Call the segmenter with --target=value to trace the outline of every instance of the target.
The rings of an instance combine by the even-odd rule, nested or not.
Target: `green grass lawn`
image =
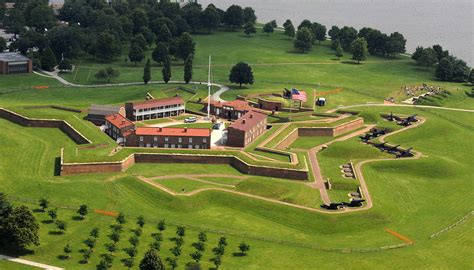
[[[174,179],[165,179],[155,180],[155,182],[164,186],[170,189],[175,192],[180,193],[184,193],[189,192],[200,189],[207,188],[217,187],[217,185],[210,184],[192,180],[186,179],[181,179],[178,178]],[[227,187],[223,187],[219,186],[221,188],[225,188]]]

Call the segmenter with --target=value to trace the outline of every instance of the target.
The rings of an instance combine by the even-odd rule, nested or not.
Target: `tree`
[[[136,42],[132,42],[131,45],[128,56],[130,61],[135,63],[136,66],[137,64],[137,62],[141,62],[144,58],[145,57],[142,49],[138,43]]]
[[[94,75],[96,79],[100,80],[104,80],[104,79],[108,82],[106,83],[110,83],[111,79],[119,76],[120,75],[119,71],[116,70],[111,67],[107,67],[109,68],[98,70],[96,74]]]
[[[216,270],[218,270],[220,265],[221,265],[222,261],[221,256],[217,256],[213,258],[212,257],[212,262],[213,262],[216,268]]]
[[[352,43],[356,40],[357,36],[358,33],[356,29],[352,27],[345,26],[339,30],[339,38],[341,42],[341,46],[343,47],[344,51],[350,51]]]
[[[192,80],[193,74],[193,56],[191,55],[186,58],[184,66],[184,80],[188,85],[191,80]]]
[[[423,54],[424,48],[420,46],[419,46],[414,50],[416,51],[412,54],[411,58],[416,61],[418,61],[418,60],[421,56]]]
[[[26,25],[35,29],[38,33],[43,33],[54,26],[55,26],[57,20],[51,7],[48,6],[47,2],[41,1],[32,1],[28,3],[28,4],[24,12],[25,19],[26,21]]]
[[[294,48],[298,51],[302,53],[306,53],[307,52],[311,49],[312,45],[312,35],[311,31],[307,28],[302,28],[296,33],[296,38],[294,42]]]
[[[150,249],[145,253],[144,257],[140,263],[139,268],[141,270],[164,270],[165,268],[161,260],[156,251],[157,250]]]
[[[159,42],[156,47],[152,53],[152,56],[153,60],[159,64],[163,63],[163,62],[166,57],[169,57],[168,47],[167,46],[164,42]]]
[[[231,5],[226,11],[224,15],[224,19],[223,20],[225,24],[233,29],[237,27],[241,27],[244,22],[243,17],[243,10],[240,6],[236,5]]]
[[[190,3],[183,8],[183,17],[187,22],[191,29],[191,32],[194,33],[201,27],[201,23],[203,18],[202,13],[202,6],[196,3]]]
[[[48,216],[50,216],[51,220],[54,221],[57,217],[57,210],[56,208],[54,209],[50,209],[48,212]]]
[[[177,258],[172,258],[168,257],[167,259],[166,257],[166,260],[170,266],[172,270],[173,270],[178,266],[177,262]]]
[[[321,24],[317,23],[313,23],[312,25],[312,29],[314,34],[315,39],[319,41],[319,45],[320,43],[326,40],[326,32],[327,30],[325,26]]]
[[[195,43],[192,38],[188,33],[185,33],[177,39],[177,49],[176,56],[181,59],[185,60],[187,58],[191,55],[194,55],[195,49]]]
[[[22,12],[18,9],[17,8],[13,8],[8,10],[3,22],[4,27],[7,29],[7,33],[13,33],[15,37],[19,34],[24,30],[26,26],[26,22]]]
[[[181,248],[178,246],[174,246],[174,247],[170,249],[171,253],[176,257],[180,256],[181,254]]]
[[[41,59],[41,68],[44,70],[49,71],[53,71],[55,66],[57,65],[56,58],[53,52],[49,46],[43,53]]]
[[[243,62],[240,62],[235,65],[232,68],[229,75],[229,80],[231,83],[235,83],[239,84],[239,88],[242,88],[242,84],[253,84],[254,80],[252,69],[248,64]]]
[[[443,81],[448,81],[452,78],[453,72],[453,63],[447,57],[442,59],[441,60],[437,66],[435,73],[435,76],[438,78]]]
[[[64,221],[60,220],[56,220],[55,223],[56,227],[60,232],[62,235],[67,229],[67,223]]]
[[[88,209],[87,205],[83,204],[84,205],[80,205],[79,210],[78,208],[77,212],[81,217],[83,220],[88,213]]]
[[[95,248],[97,241],[97,239],[95,238],[87,238],[84,242],[84,244],[90,249],[88,250],[93,250]]]
[[[464,61],[456,58],[452,56],[449,56],[442,59],[437,66],[435,73],[436,77],[443,81],[464,82],[469,80],[471,70]]]
[[[136,247],[136,245],[137,247],[139,243],[139,239],[138,237],[134,235],[135,236],[131,236],[129,239],[129,241],[131,245]]]
[[[269,34],[274,32],[274,28],[271,23],[266,23],[263,27],[262,31],[265,33],[267,33],[268,36]]]
[[[201,22],[202,26],[208,29],[208,33],[211,33],[211,29],[214,29],[218,27],[220,21],[220,17],[218,12],[216,8],[212,5],[208,5],[206,9],[202,12],[201,17]]]
[[[46,210],[49,206],[49,201],[45,198],[41,198],[39,201],[39,205],[42,209],[43,212],[45,212],[45,208]]]
[[[336,41],[335,55],[339,60],[343,55],[343,50],[341,45],[339,41],[337,39]]]
[[[146,14],[146,13],[143,9],[140,8],[134,9],[130,15],[130,19],[131,19],[133,26],[133,30],[132,28],[133,34],[137,34],[140,30],[142,27],[146,27],[148,24],[148,20]]]
[[[197,250],[203,252],[205,250],[205,246],[204,242],[198,241],[200,242],[193,243],[193,245],[196,249]]]
[[[441,45],[433,45],[432,47],[436,54],[436,56],[438,60],[438,63],[442,59],[449,56],[449,52],[444,50],[443,49]]]
[[[6,40],[2,37],[0,37],[0,52],[1,52],[5,51],[8,47],[7,46]]]
[[[218,246],[212,249],[213,253],[217,256],[221,256],[223,255],[225,251],[225,247],[222,245],[218,245]]]
[[[162,233],[153,233],[152,236],[155,241],[159,242],[163,241],[163,238]]]
[[[85,250],[83,254],[83,261],[84,263],[88,263],[92,254],[92,252],[89,248],[89,250]]]
[[[183,226],[177,226],[176,235],[180,237],[184,237],[185,235],[185,227]]]
[[[245,22],[244,29],[244,33],[248,36],[252,35],[250,34],[255,34],[257,32],[256,28],[255,23],[251,22],[247,22],[246,24]]]
[[[250,247],[250,245],[249,245],[244,242],[243,242],[239,245],[239,249],[240,251],[242,256],[245,256],[247,251],[249,251]]]
[[[306,19],[302,21],[298,27],[298,30],[301,30],[303,28],[311,29],[312,25],[311,21],[310,21]]]
[[[103,32],[105,33],[100,33],[95,41],[94,55],[100,60],[106,62],[111,61],[121,53],[121,46],[114,36],[107,32]]]
[[[120,212],[116,219],[116,222],[120,224],[125,224],[126,222],[125,215],[121,212]]]
[[[147,61],[144,68],[143,80],[145,85],[150,81],[151,77],[151,68],[150,59],[147,59]],[[139,219],[137,221],[137,225],[138,223],[140,227],[143,227],[144,223],[145,223],[143,217],[143,216],[139,216]],[[141,220],[140,218],[141,217]]]
[[[387,46],[386,50],[388,55],[393,55],[399,53],[403,53],[405,52],[406,40],[403,35],[397,32],[395,32],[389,35],[388,41],[386,45]]]
[[[131,46],[134,43],[138,44],[139,47],[143,50],[147,49],[148,43],[145,38],[142,34],[136,34],[131,40]]]
[[[137,250],[136,246],[132,246],[128,248],[125,248],[124,250],[129,257],[134,258],[137,254]]]
[[[185,266],[185,270],[200,270],[202,269],[200,264],[197,262],[188,262]]]
[[[435,51],[431,48],[425,48],[427,49],[423,49],[423,50],[419,57],[417,61],[417,64],[423,66],[428,67],[426,68],[433,66],[436,62],[437,60]]]
[[[162,42],[166,43],[168,42],[172,39],[172,35],[167,25],[163,23],[159,28],[158,32],[154,34],[156,34],[156,40],[158,44],[158,42]]]
[[[287,21],[284,25],[284,34],[290,38],[291,39],[293,39],[295,36],[295,29],[291,21],[292,20],[287,20]]]
[[[140,237],[142,233],[142,228],[140,227],[141,228],[134,229],[133,232],[134,232],[135,236]]]
[[[72,66],[68,60],[67,59],[63,59],[59,62],[58,66],[58,70],[59,68],[60,72],[68,72],[72,70]]]
[[[202,242],[206,242],[207,240],[207,236],[205,232],[201,231],[198,236],[199,241]]]
[[[64,257],[67,259],[71,258],[70,257],[70,253],[72,253],[72,250],[69,244],[67,244],[63,249],[64,255],[65,253]]]
[[[474,69],[471,69],[469,77],[469,82],[472,84],[470,85],[474,85]]]
[[[352,44],[351,48],[353,57],[351,58],[356,61],[359,65],[361,60],[362,61],[363,61],[367,59],[368,53],[367,43],[365,39],[363,38],[357,38]]]
[[[222,246],[226,246],[228,245],[227,242],[226,238],[224,237],[220,237],[219,240],[218,245]]]
[[[167,83],[170,81],[171,77],[171,65],[169,57],[168,57],[166,58],[165,59],[163,65],[162,73],[163,79],[164,82]]]
[[[5,212],[3,214],[0,233],[0,245],[8,245],[15,248],[24,249],[31,245],[39,245],[39,239],[38,235],[39,229],[39,225],[32,213],[26,206],[21,206],[9,209],[8,211],[8,203],[4,202],[2,207]]]
[[[157,227],[159,231],[164,231],[166,228],[166,223],[164,219],[163,219],[159,221]]]
[[[183,33],[188,32],[192,29],[191,28],[185,19],[180,16],[176,16],[173,22],[175,26],[176,31],[175,35],[177,36],[181,36]],[[220,20],[220,17],[219,18]]]
[[[125,266],[129,269],[131,269],[135,264],[135,262],[133,258],[127,258],[123,260],[123,262],[124,266]]]
[[[118,232],[114,231],[109,237],[112,241],[116,243],[120,241],[120,234]]]
[[[161,242],[155,241],[150,244],[150,248],[152,248],[158,251],[161,249]]]
[[[332,41],[337,40],[340,38],[340,29],[336,26],[332,26],[330,30],[328,31],[328,35],[329,35]]]
[[[270,21],[270,23],[274,29],[278,27],[278,25],[276,21],[277,20],[274,20]]]
[[[247,23],[251,22],[255,24],[257,18],[255,14],[255,10],[251,7],[245,7],[243,10],[243,23]]]
[[[192,253],[191,252],[190,256],[195,262],[199,262],[200,261],[202,257],[202,253],[198,252],[200,251],[196,251]]]
[[[98,238],[99,236],[99,228],[96,227],[92,229],[89,235],[94,238]]]
[[[117,248],[116,243],[112,242],[113,243],[109,243],[105,244],[105,246],[107,250],[108,251],[112,253],[116,252],[117,250]]]

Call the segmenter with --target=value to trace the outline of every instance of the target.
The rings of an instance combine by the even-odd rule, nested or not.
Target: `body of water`
[[[407,40],[407,52],[411,54],[417,46],[428,46],[439,44],[456,56],[466,61],[469,65],[474,66],[474,0],[468,0],[214,0],[197,0],[204,7],[211,3],[224,10],[230,5],[235,4],[254,7],[259,22],[266,22],[276,19],[280,26],[286,19],[291,19],[296,27],[302,20],[307,19],[324,24],[329,30],[332,25],[343,26],[352,26],[358,29],[365,27],[376,28],[387,34],[397,31],[403,34]]]

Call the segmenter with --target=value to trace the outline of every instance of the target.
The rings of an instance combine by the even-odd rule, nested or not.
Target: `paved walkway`
[[[331,113],[338,111],[337,110],[343,109],[347,109],[359,107],[375,107],[379,106],[384,107],[402,107],[421,108],[435,109],[446,110],[464,112],[474,113],[474,110],[468,109],[464,109],[445,107],[441,107],[425,105],[418,105],[398,104],[387,104],[371,103],[367,103],[365,104],[359,104],[346,106],[342,106],[328,111],[326,112]]]
[[[53,78],[57,80],[61,83],[66,86],[84,88],[97,88],[104,87],[121,86],[144,85],[144,83],[142,82],[117,83],[111,84],[93,84],[89,85],[79,84],[72,83],[63,78],[59,76],[57,72],[50,72],[42,70],[41,73],[35,71],[34,73],[40,76]],[[219,84],[211,83],[212,86],[219,87],[219,90],[215,92],[212,96],[213,100],[220,101],[224,101],[220,96],[224,93],[229,90],[229,87]],[[191,82],[188,84],[199,85],[207,85],[207,82]],[[163,81],[151,81],[147,84],[167,84]],[[169,84],[185,84],[185,81],[169,81]]]
[[[0,260],[6,260],[8,261],[17,263],[31,266],[49,270],[63,270],[63,268],[61,268],[44,264],[39,263],[27,260],[16,258],[4,255],[0,255]]]

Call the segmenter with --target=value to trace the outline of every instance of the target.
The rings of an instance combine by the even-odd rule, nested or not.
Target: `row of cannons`
[[[371,142],[371,140],[387,134],[391,132],[391,130],[386,128],[373,128],[367,133],[359,137],[364,143],[374,146],[382,151],[390,154],[394,154],[397,158],[402,158],[413,157],[412,148],[404,149],[397,145],[393,146],[385,142],[381,143],[377,143]],[[351,192],[349,202],[333,202],[329,204],[322,204],[321,207],[328,210],[339,210],[348,207],[361,207],[366,200],[361,197],[360,189],[356,192]],[[391,122],[395,121],[398,125],[406,127],[409,126],[418,121],[417,114],[406,117],[397,116],[392,113],[388,115],[382,115],[382,117]],[[352,164],[345,164],[341,166],[341,170],[345,179],[355,175],[353,171]]]

